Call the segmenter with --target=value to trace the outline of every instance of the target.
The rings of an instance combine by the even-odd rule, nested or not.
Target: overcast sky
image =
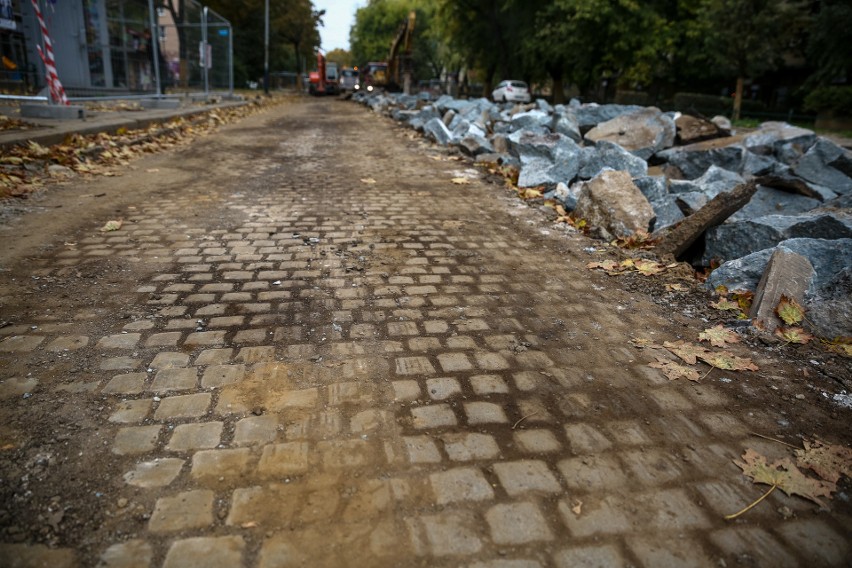
[[[355,10],[366,5],[366,0],[312,0],[317,9],[325,9],[326,13],[323,19],[325,25],[320,28],[322,47],[326,52],[337,48],[349,50],[349,32],[354,20]]]

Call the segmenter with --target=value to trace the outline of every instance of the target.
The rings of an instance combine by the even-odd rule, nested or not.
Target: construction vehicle
[[[339,77],[337,64],[332,62],[328,63],[325,56],[322,52],[318,51],[317,56],[317,70],[309,73],[309,93],[316,96],[327,95],[327,94],[334,95],[339,92]]]
[[[405,94],[411,94],[412,89],[413,63],[411,55],[416,16],[415,12],[411,11],[401,25],[397,35],[392,44],[388,59],[388,69],[389,73],[388,88],[397,91],[401,88]]]
[[[360,72],[359,83],[357,89],[368,92],[372,92],[377,89],[384,89],[387,85],[387,74],[388,66],[386,62],[370,62],[363,66]]]

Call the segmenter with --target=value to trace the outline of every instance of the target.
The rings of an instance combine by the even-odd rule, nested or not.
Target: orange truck
[[[321,52],[317,52],[317,70],[309,73],[309,93],[316,96],[327,95],[335,95],[339,93],[339,77],[337,64],[332,62],[327,62],[326,58]]]

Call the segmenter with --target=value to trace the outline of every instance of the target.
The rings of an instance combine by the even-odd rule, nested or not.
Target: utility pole
[[[264,91],[266,95],[269,95],[269,22],[269,0],[265,0],[265,19],[264,42]]]

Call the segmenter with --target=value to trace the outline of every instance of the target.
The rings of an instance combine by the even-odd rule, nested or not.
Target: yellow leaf
[[[100,230],[102,232],[110,232],[119,230],[123,224],[123,220],[111,220],[106,223]]]
[[[788,325],[792,325],[800,323],[804,318],[804,309],[795,299],[782,295],[778,305],[775,310],[778,317]]]
[[[717,353],[705,352],[697,357],[713,367],[724,370],[739,371],[745,370],[758,371],[759,367],[753,363],[749,358],[742,358],[724,353]]]
[[[831,498],[831,494],[836,490],[836,485],[830,482],[806,477],[787,457],[768,464],[767,458],[748,448],[742,457],[743,461],[734,460],[735,464],[742,469],[744,474],[750,478],[756,483],[775,486],[781,489],[788,495],[798,495],[810,500],[824,508],[825,504],[818,497],[826,497]]]
[[[739,304],[731,301],[726,298],[722,297],[715,303],[710,304],[713,308],[724,311],[739,311]]]
[[[829,482],[837,483],[843,475],[852,480],[852,449],[838,445],[826,445],[819,441],[810,442],[803,439],[804,450],[797,450],[796,453],[798,465],[812,470],[823,479]]]
[[[682,292],[687,290],[687,287],[679,283],[666,283],[665,286],[668,291]]]
[[[657,357],[657,361],[648,364],[649,367],[660,369],[669,380],[675,380],[681,378],[685,378],[691,381],[697,382],[700,378],[700,375],[697,370],[681,365],[673,361],[670,361],[660,357]]]
[[[707,349],[703,347],[693,344],[681,340],[674,342],[664,342],[663,346],[688,364],[696,364],[698,358],[707,353]]]
[[[371,185],[377,183],[375,179],[371,178],[363,178],[359,180],[362,182],[362,183]]]
[[[780,327],[776,329],[774,334],[781,339],[789,343],[802,344],[808,343],[808,342],[815,337],[799,327]]]
[[[469,179],[461,177],[451,178],[451,182],[456,185],[467,185],[471,183]]]
[[[636,259],[634,264],[638,272],[646,276],[650,276],[660,274],[666,270],[665,266],[653,261],[642,259]]]
[[[728,343],[736,343],[740,341],[739,336],[733,331],[724,327],[722,324],[718,324],[716,327],[706,329],[699,334],[699,340],[704,341],[709,341],[712,346],[724,348]]]

